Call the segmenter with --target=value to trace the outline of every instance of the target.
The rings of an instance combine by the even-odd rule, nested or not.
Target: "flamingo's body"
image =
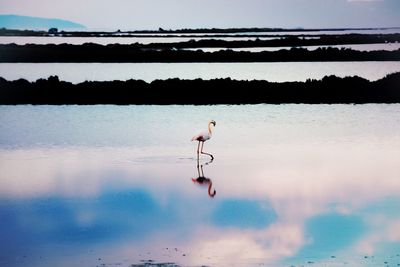
[[[204,142],[208,140],[212,137],[212,134],[208,132],[202,132],[194,136],[191,140],[191,141],[195,141],[195,140],[200,142]]]
[[[206,132],[202,132],[192,137],[191,141],[198,141],[197,154],[199,158],[199,153],[208,155],[212,158],[211,159],[215,158],[211,154],[204,152],[203,151],[204,142],[208,140],[212,137],[212,126],[216,127],[216,122],[213,120],[211,120],[208,124],[208,131]],[[200,146],[200,142],[202,144],[201,146],[201,150],[199,151]]]

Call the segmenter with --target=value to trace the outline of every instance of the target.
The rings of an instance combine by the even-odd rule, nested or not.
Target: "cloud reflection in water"
[[[398,106],[296,106],[284,105],[279,107],[259,106],[237,107],[190,107],[190,113],[181,111],[186,107],[138,107],[140,112],[133,112],[135,108],[98,107],[88,111],[86,107],[62,107],[57,113],[56,127],[48,121],[52,116],[47,107],[18,107],[18,112],[8,112],[2,127],[8,133],[0,132],[0,265],[33,266],[99,265],[98,257],[113,263],[123,261],[128,265],[144,259],[173,262],[185,265],[203,265],[218,266],[235,265],[256,266],[261,263],[273,265],[303,264],[310,260],[330,266],[333,260],[368,265],[360,261],[365,255],[386,258],[397,254],[400,241],[400,193],[400,164]],[[204,188],[197,189],[190,180],[197,171],[191,144],[180,144],[190,136],[194,123],[190,120],[202,118],[204,109],[212,113],[219,110],[213,117],[223,121],[212,141],[212,148],[217,160],[203,168],[207,175],[201,175],[211,180],[218,193],[214,198],[209,198]],[[87,145],[75,146],[62,143],[64,139],[58,128],[61,124],[58,116],[67,116],[69,140],[82,142]],[[96,129],[116,129],[109,133],[103,132],[86,144]],[[130,136],[118,137],[127,131],[132,133],[139,126],[140,140]],[[30,118],[30,122],[19,125],[21,117]],[[132,112],[137,124],[124,127],[132,119]],[[38,141],[45,142],[48,136],[50,145],[38,145]],[[20,140],[26,140],[20,147],[13,147]],[[237,136],[241,136],[241,146],[237,146]],[[160,147],[169,137],[174,140]],[[140,121],[142,112],[146,114],[144,122]],[[167,129],[173,133],[163,135]],[[75,126],[80,130],[74,135]],[[157,124],[161,134],[155,131]],[[121,147],[119,142],[128,144]]]

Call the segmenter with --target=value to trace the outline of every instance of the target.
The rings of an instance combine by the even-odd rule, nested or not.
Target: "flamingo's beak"
[[[212,123],[214,126],[215,127],[216,126],[216,122],[214,121],[212,121]]]

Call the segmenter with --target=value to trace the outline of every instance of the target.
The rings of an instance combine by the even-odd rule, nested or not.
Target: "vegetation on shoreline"
[[[400,42],[400,33],[386,34],[352,34],[312,35],[312,37],[305,35],[256,35],[252,34],[238,35],[173,35],[167,34],[162,36],[145,34],[137,35],[110,35],[106,33],[93,35],[95,34],[82,33],[83,35],[79,33],[73,34],[56,34],[56,36],[67,37],[133,37],[142,38],[146,37],[151,38],[163,38],[172,39],[177,37],[184,38],[197,38],[192,40],[181,42],[167,42],[144,44],[136,43],[132,43],[135,47],[145,49],[199,48],[210,47],[236,48],[255,47],[280,47],[309,46],[317,46],[363,44],[394,43]],[[10,33],[9,36],[15,36],[16,33]],[[26,31],[27,36],[33,31]],[[227,38],[226,40],[216,39],[214,38]],[[235,40],[228,40],[233,37]],[[253,38],[251,41],[246,38]],[[238,40],[238,38],[243,38],[243,40]],[[269,38],[267,40],[259,38]],[[0,37],[2,32],[0,28]],[[54,34],[49,35],[54,37]]]
[[[189,33],[198,34],[213,34],[217,33],[222,34],[249,33],[253,32],[256,33],[264,33],[301,32],[306,34],[308,32],[327,32],[350,31],[386,30],[391,29],[398,29],[398,27],[378,28],[291,28],[287,29],[283,28],[254,28],[206,28],[190,29],[186,28],[182,29],[166,29],[160,28],[157,30],[145,30],[123,31],[120,30],[116,31],[63,31],[57,32],[58,35],[63,36],[91,36],[93,37],[98,36],[122,34],[126,35],[143,34],[191,34]],[[0,36],[53,36],[53,34],[47,31],[35,30],[24,30],[0,28]]]
[[[335,76],[327,76],[320,80],[308,80],[304,82],[288,82],[278,83],[256,80],[251,81],[233,80],[229,78],[225,79],[204,80],[200,79],[190,80],[171,79],[165,80],[156,80],[150,83],[138,80],[99,82],[86,82],[75,84],[59,80],[57,76],[53,76],[46,79],[40,79],[32,83],[22,79],[10,82],[0,77],[0,104],[51,104],[55,105],[66,104],[156,104],[252,104],[268,103],[273,104],[294,103],[325,104],[348,103],[400,103],[400,73],[396,73],[374,82],[358,77],[351,77],[339,78]],[[200,92],[216,92],[211,95]]]
[[[40,63],[53,62],[78,63],[89,62],[112,62],[116,63],[123,62],[230,62],[297,62],[301,61],[305,62],[322,61],[396,61],[400,60],[400,49],[395,51],[356,51],[351,49],[325,48],[319,48],[312,51],[302,48],[293,48],[288,50],[253,52],[241,51],[224,50],[213,52],[205,52],[201,50],[192,51],[188,50],[164,49],[157,50],[153,49],[143,49],[135,45],[123,45],[117,44],[104,46],[96,44],[70,45],[66,44],[56,45],[51,44],[47,45],[13,45],[0,45],[0,62],[7,62],[11,63],[24,62]]]
[[[369,35],[350,34],[346,35],[342,35],[338,36],[334,35],[324,35],[318,38],[307,39],[303,37],[293,36],[264,40],[258,38],[254,40],[232,40],[210,39],[191,40],[183,42],[161,43],[140,44],[136,43],[134,45],[139,48],[146,49],[170,49],[175,48],[179,49],[188,48],[204,48],[209,47],[232,48],[266,47],[285,47],[308,46],[319,46],[340,45],[363,44],[393,43],[400,42],[400,34],[374,35]]]

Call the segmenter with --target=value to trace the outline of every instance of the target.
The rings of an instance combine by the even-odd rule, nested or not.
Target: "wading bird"
[[[208,186],[208,195],[212,198],[214,198],[216,194],[216,190],[214,189],[213,188],[212,181],[211,179],[204,176],[203,165],[204,164],[200,165],[199,163],[199,159],[197,159],[197,167],[198,177],[196,178],[192,178],[192,181],[197,184],[202,185]],[[206,165],[207,165],[213,161],[211,160],[210,162],[206,163]]]
[[[200,144],[201,142],[201,146],[200,153],[208,155],[212,158],[210,159],[214,159],[213,155],[208,153],[204,152],[203,151],[204,142],[208,140],[212,137],[212,129],[211,125],[216,126],[216,122],[213,120],[211,120],[208,124],[208,132],[202,132],[194,136],[191,140],[192,141],[198,141],[197,153],[198,159],[199,157],[199,152]]]

